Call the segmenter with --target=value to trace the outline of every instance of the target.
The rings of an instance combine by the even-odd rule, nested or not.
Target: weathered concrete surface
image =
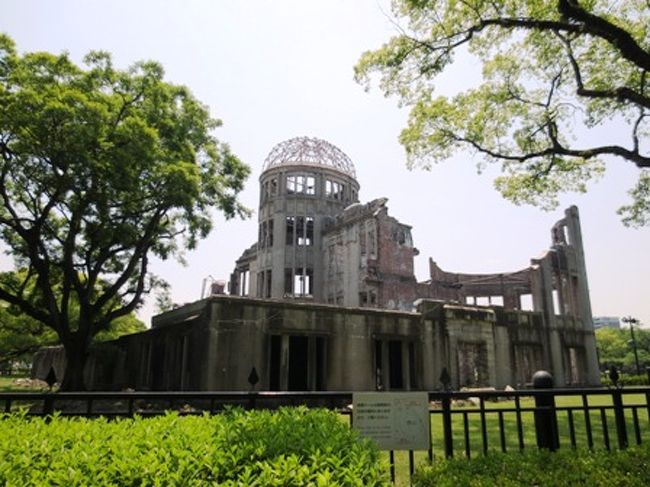
[[[518,383],[527,381],[528,368],[540,362],[555,372],[556,384],[599,383],[599,375],[583,246],[577,207],[570,207],[551,230],[551,246],[540,257],[532,259],[529,267],[509,272],[489,274],[456,273],[444,271],[431,258],[429,280],[417,283],[413,270],[413,261],[418,252],[413,243],[410,227],[389,216],[385,197],[363,204],[358,202],[359,186],[351,160],[342,154],[332,162],[323,151],[323,162],[310,152],[313,140],[303,146],[295,139],[283,150],[272,150],[260,179],[259,241],[243,253],[231,278],[231,294],[328,304],[349,307],[374,308],[412,311],[417,300],[424,298],[462,305],[499,307],[504,310],[537,312],[531,343],[523,341],[514,350],[506,351],[503,345],[505,330],[496,331],[494,338],[472,332],[472,337],[458,340],[451,320],[451,343],[464,349],[467,357],[484,357],[485,347],[497,350],[498,354],[526,364],[526,372],[519,368]],[[492,363],[489,359],[475,375],[483,377],[487,367],[492,378],[508,376],[509,363]],[[306,152],[316,157],[301,163]],[[574,337],[574,328],[583,329],[578,338]],[[461,366],[466,377],[471,368]],[[309,232],[305,226],[307,221],[312,222]],[[329,147],[322,140],[318,147]],[[400,355],[393,344],[393,354]],[[379,376],[378,383],[388,378]]]
[[[408,312],[228,296],[212,297],[156,317],[154,329],[93,347],[86,374],[90,389],[117,390],[127,388],[142,390],[249,390],[247,378],[254,366],[260,377],[256,390],[430,390],[440,388],[439,378],[444,367],[450,372],[453,387],[525,386],[534,371],[545,368],[568,383],[594,384],[589,373],[571,371],[589,334],[576,320],[559,321],[549,332],[559,340],[546,340],[542,312],[505,311],[501,308],[449,304],[428,300],[419,301],[416,312]],[[549,343],[559,349],[548,354]]]
[[[431,258],[429,280],[417,282],[412,268],[416,254],[410,227],[389,216],[386,197],[360,204],[358,198],[359,187],[352,162],[338,148],[317,139],[297,138],[278,145],[267,158],[260,180],[259,230],[257,241],[238,258],[229,286],[230,296],[216,296],[153,318],[153,329],[94,349],[86,377],[97,388],[240,390],[249,388],[246,379],[254,366],[260,377],[259,389],[357,390],[437,388],[443,368],[447,370],[455,387],[526,385],[535,369],[551,370],[557,386],[600,383],[583,246],[577,207],[570,207],[551,230],[551,245],[540,257],[532,259],[529,267],[510,272],[486,274],[444,272]]]

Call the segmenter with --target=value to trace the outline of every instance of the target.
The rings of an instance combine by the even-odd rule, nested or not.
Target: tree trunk
[[[86,391],[84,379],[84,370],[88,356],[88,352],[84,347],[80,347],[74,343],[64,344],[66,356],[66,365],[63,380],[61,384],[60,391],[64,392],[77,391]]]

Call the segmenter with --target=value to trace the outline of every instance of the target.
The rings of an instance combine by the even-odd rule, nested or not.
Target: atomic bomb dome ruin
[[[347,155],[328,141],[300,136],[275,145],[264,162],[260,182],[257,240],[238,257],[225,295],[217,285],[214,295],[154,317],[152,329],[96,347],[86,369],[87,383],[93,389],[180,390],[249,390],[248,377],[254,367],[259,379],[258,390],[432,390],[440,388],[443,369],[450,375],[452,387],[526,387],[536,369],[551,371],[557,386],[599,384],[599,374],[578,208],[570,207],[551,230],[550,247],[527,267],[506,273],[474,274],[447,272],[429,258],[430,278],[419,283],[414,276],[414,258],[418,253],[411,236],[411,227],[390,216],[385,197],[361,204],[355,166]],[[524,310],[523,302],[532,303],[532,309]]]

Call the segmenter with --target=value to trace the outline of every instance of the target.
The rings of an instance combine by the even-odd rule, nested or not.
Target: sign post
[[[381,450],[428,450],[430,446],[431,434],[428,396],[426,392],[364,392],[353,394],[353,428],[363,437],[373,440]]]

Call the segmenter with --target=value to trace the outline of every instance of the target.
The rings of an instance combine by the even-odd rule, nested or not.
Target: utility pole
[[[634,333],[634,324],[638,324],[638,320],[630,316],[624,317],[621,321],[625,323],[629,324],[630,330],[631,339],[630,343],[633,348],[634,356],[635,358],[636,374],[639,375],[641,374],[638,356],[637,345]]]

